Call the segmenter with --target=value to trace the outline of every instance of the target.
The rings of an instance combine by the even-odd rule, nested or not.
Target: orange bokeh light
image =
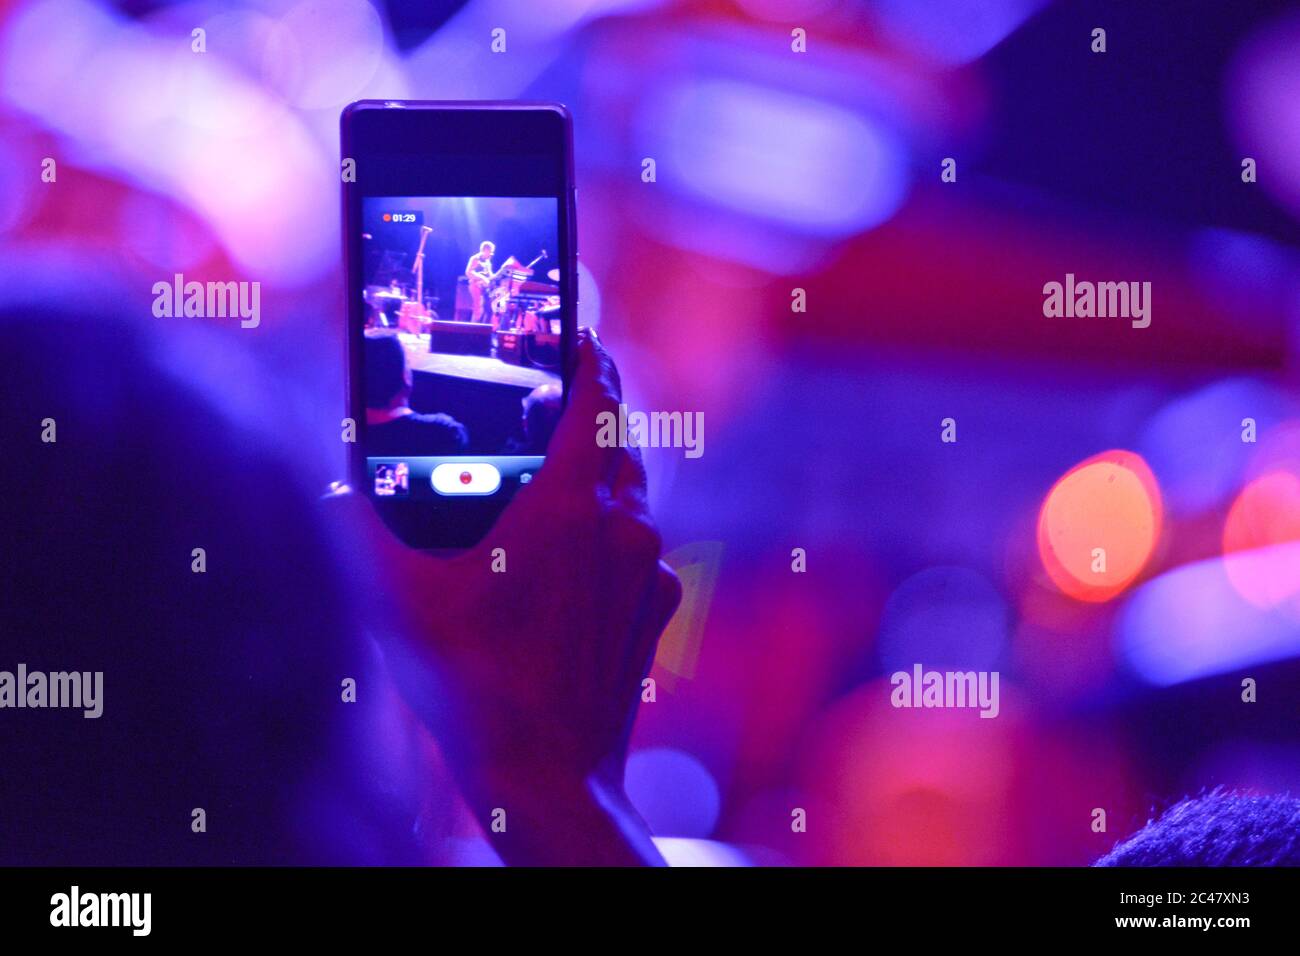
[[[1156,477],[1141,456],[1126,450],[1109,450],[1079,463],[1062,476],[1047,494],[1040,511],[1037,534],[1039,555],[1051,580],[1064,594],[1082,601],[1105,602],[1120,594],[1136,579],[1153,554],[1162,526],[1162,501]]]
[[[1231,507],[1225,524],[1223,545],[1225,553],[1246,550],[1300,540],[1300,477],[1284,470],[1267,474],[1251,482],[1244,487]]]
[[[1273,547],[1300,541],[1300,478],[1288,471],[1274,471],[1246,484],[1231,506],[1224,526],[1223,541],[1226,573],[1233,586],[1246,600],[1259,607],[1270,609],[1290,602],[1300,607],[1300,559],[1295,548],[1277,548]],[[1267,553],[1258,549],[1274,549]]]

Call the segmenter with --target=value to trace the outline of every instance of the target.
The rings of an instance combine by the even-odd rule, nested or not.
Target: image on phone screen
[[[561,290],[558,261],[558,200],[554,197],[368,197],[363,198],[361,221],[365,313],[362,373],[366,423],[365,448],[367,469],[375,495],[420,498],[496,494],[505,480],[526,483],[540,466],[561,410]],[[407,480],[395,484],[398,467]]]

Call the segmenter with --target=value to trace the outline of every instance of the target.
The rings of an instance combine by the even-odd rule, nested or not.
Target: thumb
[[[550,482],[558,481],[581,488],[611,486],[621,466],[625,452],[614,442],[605,447],[597,442],[598,429],[605,423],[617,421],[619,405],[622,399],[621,381],[615,363],[588,328],[579,331],[575,368],[567,403],[548,448],[548,463],[539,474],[539,479],[550,471]]]

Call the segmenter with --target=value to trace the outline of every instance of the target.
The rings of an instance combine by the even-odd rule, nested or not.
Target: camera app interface
[[[539,467],[561,410],[561,281],[558,247],[558,200],[553,197],[366,197],[362,203],[365,324],[362,381],[365,406],[364,445],[372,494],[390,498],[496,494],[506,483],[527,483]]]

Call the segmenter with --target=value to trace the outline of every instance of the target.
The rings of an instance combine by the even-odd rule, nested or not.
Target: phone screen
[[[358,446],[353,455],[353,475],[407,542],[423,547],[462,547],[481,536],[508,499],[538,472],[562,410],[574,309],[567,117],[548,109],[449,109],[411,105],[360,110],[344,115],[344,149],[356,152],[356,190],[345,194],[349,235],[352,397]]]

